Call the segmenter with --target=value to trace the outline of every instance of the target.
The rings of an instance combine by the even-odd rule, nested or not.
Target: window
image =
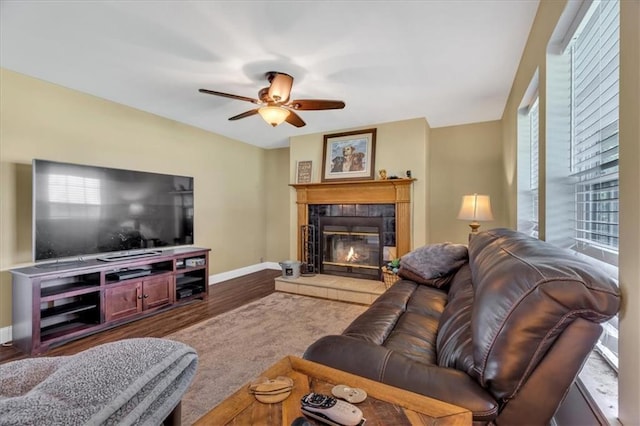
[[[571,171],[576,180],[575,187],[575,250],[617,266],[619,197],[618,182],[618,126],[619,88],[619,6],[617,1],[607,1],[594,4],[591,16],[586,20],[584,26],[570,46],[572,83],[571,109],[573,126],[571,142]]]
[[[517,209],[518,231],[534,237],[538,238],[539,172],[539,154],[538,150],[539,142],[539,99],[537,93],[537,72],[529,87],[519,110],[518,125],[518,200]]]

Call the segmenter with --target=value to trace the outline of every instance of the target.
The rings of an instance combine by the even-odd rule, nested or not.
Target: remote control
[[[348,402],[342,401],[327,395],[315,393],[310,393],[301,398],[301,409],[303,413],[309,416],[328,424],[336,426],[354,426],[361,423],[363,414],[361,410]]]

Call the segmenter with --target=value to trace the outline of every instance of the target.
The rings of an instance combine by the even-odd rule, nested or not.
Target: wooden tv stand
[[[15,347],[29,354],[42,353],[53,347],[74,339],[144,317],[196,299],[206,300],[208,296],[208,258],[210,249],[200,248],[178,248],[163,251],[152,256],[105,262],[97,259],[44,264],[12,270],[13,310],[12,340]]]

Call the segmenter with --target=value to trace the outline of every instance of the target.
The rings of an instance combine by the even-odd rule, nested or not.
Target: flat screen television
[[[158,253],[162,248],[193,244],[194,210],[193,177],[180,176],[57,162],[35,159],[33,163],[33,260],[39,261],[96,257],[102,260],[118,259],[123,256]]]

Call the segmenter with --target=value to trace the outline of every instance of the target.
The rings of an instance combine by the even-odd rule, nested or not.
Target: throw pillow
[[[451,273],[442,277],[435,278],[431,279],[426,279],[422,276],[413,272],[409,269],[401,266],[398,272],[398,276],[404,279],[410,280],[418,284],[426,285],[437,288],[442,288],[448,285],[452,280],[455,274]]]
[[[449,283],[452,274],[468,261],[468,251],[465,245],[446,242],[445,243],[431,244],[414,250],[402,256],[400,263],[401,267],[398,273],[401,277],[410,279],[416,282],[429,285],[439,288]],[[450,279],[442,279],[447,277]]]

